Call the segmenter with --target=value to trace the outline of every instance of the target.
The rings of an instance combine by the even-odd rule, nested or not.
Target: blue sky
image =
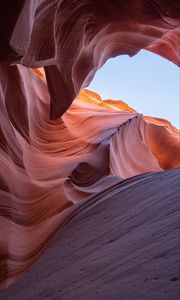
[[[108,60],[105,64],[96,74],[91,83],[87,88],[99,93],[103,99],[119,99],[124,101],[139,112],[147,115],[164,118],[170,121],[175,127],[180,128],[179,104],[180,90],[179,84],[180,76],[179,68],[175,65],[167,60],[155,54],[142,50],[138,54],[131,58],[126,55],[116,57]]]

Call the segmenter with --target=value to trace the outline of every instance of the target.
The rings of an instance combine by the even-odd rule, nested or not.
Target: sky
[[[144,50],[141,50],[138,54],[133,57],[130,57],[126,55],[116,57],[108,60],[100,70],[96,74],[91,83],[87,88],[96,92],[104,99],[117,99],[125,101],[130,106],[142,114],[156,117],[165,118],[178,128],[180,128],[180,117],[179,113],[180,109],[180,70],[176,65],[157,55]]]

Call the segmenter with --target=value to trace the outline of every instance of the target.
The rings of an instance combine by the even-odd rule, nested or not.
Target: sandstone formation
[[[89,90],[80,90],[89,84],[97,70],[111,57],[122,54],[135,55],[141,48],[154,52],[180,66],[180,1],[158,0],[128,0],[124,1],[66,0],[24,0],[14,1],[9,11],[10,1],[0,1],[0,124],[0,288],[5,289],[30,267],[48,245],[55,232],[66,225],[70,217],[75,214],[78,225],[79,211],[86,215],[86,204],[92,213],[92,221],[96,210],[100,204],[108,207],[113,223],[113,200],[121,217],[116,220],[120,227],[123,217],[127,228],[136,227],[136,223],[149,222],[156,231],[160,230],[159,224],[168,230],[168,224],[173,224],[171,236],[172,248],[168,248],[166,239],[162,251],[170,251],[167,262],[164,266],[160,263],[157,268],[160,275],[168,268],[177,261],[177,225],[174,200],[178,197],[178,169],[171,171],[165,171],[180,166],[179,149],[179,131],[166,120],[141,115],[122,101],[102,100],[100,96]],[[161,255],[160,244],[164,241],[161,234],[155,251],[155,243],[147,237],[147,242],[151,244],[147,250],[152,260],[146,264],[148,270],[155,262],[154,256]],[[134,217],[131,221],[121,210],[121,206],[131,194],[135,206],[141,206],[140,210],[133,209]],[[130,234],[129,241],[138,260],[143,259],[147,262],[148,255],[137,251]],[[163,202],[162,211],[169,210],[172,204],[173,213],[168,218],[167,222],[159,211],[159,201]],[[149,214],[158,212],[157,219],[149,218],[148,198],[154,208]],[[116,254],[109,255],[105,248],[109,263],[116,263]],[[137,237],[144,235],[143,226],[137,226]],[[139,193],[133,194],[133,186],[140,182]],[[84,242],[86,234],[83,230],[79,245]],[[167,276],[178,279],[174,271]],[[124,299],[130,299],[131,295],[124,292]],[[101,247],[98,234],[96,247]],[[170,294],[177,297],[177,289]],[[147,208],[143,219],[143,206]],[[130,203],[125,214],[131,211]],[[96,232],[98,222],[93,225]],[[118,236],[118,247],[122,241]],[[158,185],[162,178],[161,190]],[[103,211],[98,216],[104,218]],[[76,228],[76,220],[71,226]],[[119,294],[113,290],[114,297]],[[107,267],[104,274],[108,276]],[[148,185],[144,183],[150,178]],[[114,273],[112,279],[119,274]],[[73,265],[72,272],[77,268]],[[86,287],[82,292],[87,293]],[[86,227],[82,220],[82,227]],[[124,200],[118,203],[119,198]]]
[[[81,89],[89,84],[98,68],[102,66],[108,58],[122,54],[134,55],[141,49],[146,49],[159,54],[180,66],[180,9],[179,0],[101,0],[55,0],[51,1],[47,0],[19,0],[12,3],[6,0],[2,0],[0,6],[1,17],[0,22],[0,37],[1,41],[0,60],[11,63],[20,63],[28,67],[45,67],[49,92],[51,96],[51,118],[55,119],[65,112]]]
[[[11,300],[18,299],[29,300],[33,299],[42,300],[53,300],[57,299],[70,300],[78,299],[83,300],[118,299],[127,300],[131,299],[148,300],[179,300],[179,209],[179,172],[177,169],[158,173],[142,174],[113,185],[102,193],[94,197],[89,201],[84,203],[77,208],[63,231],[59,230],[45,252],[37,262],[13,285],[0,294],[0,300]]]

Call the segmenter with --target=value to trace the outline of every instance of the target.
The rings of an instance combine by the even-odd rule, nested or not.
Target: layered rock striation
[[[9,2],[2,1],[0,5],[2,17],[0,19],[0,110],[1,114],[0,139],[0,288],[5,289],[27,270],[48,245],[51,238],[57,230],[65,225],[71,216],[76,214],[76,207],[93,199],[103,202],[103,192],[109,188],[123,184],[128,194],[129,178],[140,175],[143,181],[147,172],[151,172],[152,182],[162,174],[172,174],[164,171],[179,167],[179,131],[171,125],[168,121],[151,117],[144,117],[122,101],[102,100],[100,96],[88,90],[79,91],[89,84],[95,73],[109,57],[124,54],[135,55],[141,48],[157,53],[179,65],[179,38],[180,10],[179,1],[113,1],[76,1],[50,1],[34,0],[32,1],[18,1],[17,5],[13,4],[10,13],[6,14]],[[141,183],[139,201],[145,203],[145,192]],[[169,175],[163,175],[168,186],[170,182]],[[176,191],[171,194],[174,200],[178,192],[176,186]],[[158,215],[157,223],[164,216]],[[126,195],[124,191],[122,197],[126,202]],[[166,196],[157,194],[157,199]],[[175,172],[177,183],[178,168]],[[44,67],[45,75],[42,71],[39,67]]]

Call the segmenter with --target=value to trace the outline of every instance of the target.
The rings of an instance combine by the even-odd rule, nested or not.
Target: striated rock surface
[[[2,0],[0,6],[0,39],[1,43],[0,54],[0,60],[15,63],[21,63],[29,67],[40,67],[44,66],[47,78],[48,87],[51,97],[51,118],[55,119],[65,112],[81,89],[88,85],[92,79],[97,69],[101,67],[109,57],[123,54],[134,55],[141,49],[146,49],[159,54],[180,66],[180,7],[179,0],[111,0],[102,0],[98,1],[94,0],[55,0],[51,1],[47,0],[19,0],[13,3],[7,0]]]
[[[78,299],[82,300],[101,299],[108,300],[112,298],[116,300],[122,299],[157,300],[179,300],[180,295],[179,286],[179,183],[180,176],[179,170],[172,170],[158,173],[150,173],[137,176],[118,183],[107,189],[102,193],[92,198],[74,211],[74,216],[63,230],[59,230],[46,251],[27,273],[22,276],[17,282],[8,289],[0,294],[0,300],[8,300],[21,299],[25,300],[34,299],[40,300],[49,299],[53,300],[58,299],[69,300]]]
[[[76,0],[68,1],[24,0],[14,1],[9,12],[10,1],[0,1],[0,178],[0,289],[5,289],[30,267],[47,246],[54,233],[68,222],[71,217],[77,214],[77,221],[83,228],[86,224],[79,217],[79,212],[86,214],[86,202],[90,207],[93,202],[108,204],[109,216],[110,220],[115,198],[114,191],[126,201],[130,195],[134,197],[135,205],[148,205],[147,199],[153,202],[153,212],[158,212],[157,219],[152,218],[152,225],[159,231],[159,223],[167,229],[169,224],[173,224],[171,237],[172,247],[169,251],[167,240],[162,248],[172,253],[164,266],[159,265],[159,275],[176,262],[171,258],[176,248],[177,238],[175,208],[174,204],[178,194],[178,169],[174,171],[165,171],[179,166],[179,131],[171,125],[168,121],[151,117],[144,117],[122,101],[102,100],[100,96],[88,90],[79,91],[90,83],[96,71],[110,57],[122,54],[134,55],[141,49],[153,51],[179,65],[180,9],[179,1],[143,1],[139,0],[113,1]],[[124,219],[127,228],[140,221],[149,223],[148,208],[142,221],[143,208],[137,214],[132,220]],[[153,257],[160,254],[160,245],[164,240],[160,238],[157,253],[151,238],[148,252],[152,258],[146,265],[151,267],[155,261]],[[162,208],[163,212],[172,206],[173,212],[166,223],[158,205],[162,199],[166,199],[165,204]],[[147,263],[147,256],[134,250],[133,236],[129,236],[137,261],[142,255]],[[137,236],[143,236],[143,226],[137,226]],[[133,186],[140,182],[139,193],[133,193]],[[117,261],[115,253],[107,259],[108,263]],[[116,201],[117,211],[121,211],[121,202]],[[94,212],[97,208],[93,203],[92,208],[92,224]],[[167,275],[177,279],[177,275],[173,272]],[[170,294],[177,297],[177,288]],[[146,178],[151,178],[149,184],[145,186]],[[82,234],[82,244],[86,233],[86,229]],[[159,180],[162,184],[161,189],[157,189]],[[113,289],[114,298],[119,294]],[[118,273],[114,273],[111,279],[117,277]],[[99,223],[93,225],[95,231]],[[97,248],[100,237],[97,235]],[[106,268],[104,275],[109,276]],[[76,265],[69,272],[76,270]],[[82,293],[87,293],[86,286]],[[132,297],[124,292],[125,297]],[[43,71],[39,67],[44,67],[45,77]],[[23,294],[24,300],[29,297]],[[103,212],[98,217],[103,218]],[[126,208],[131,211],[130,205]],[[101,283],[105,286],[106,280]]]
[[[145,119],[122,102],[103,101],[97,94],[87,90],[82,91],[66,113],[56,121],[50,121],[49,116],[50,98],[45,80],[35,72],[22,66],[10,66],[3,64],[1,68],[1,75],[4,79],[1,85],[1,132],[0,175],[1,180],[0,201],[1,213],[0,217],[1,233],[1,271],[0,275],[1,283],[1,288],[5,288],[20,274],[30,266],[46,246],[49,240],[57,229],[62,224],[68,210],[72,205],[89,198],[121,180],[146,172],[155,172],[179,166],[179,154],[178,131],[168,122],[153,118]],[[12,102],[15,96],[16,101]]]

